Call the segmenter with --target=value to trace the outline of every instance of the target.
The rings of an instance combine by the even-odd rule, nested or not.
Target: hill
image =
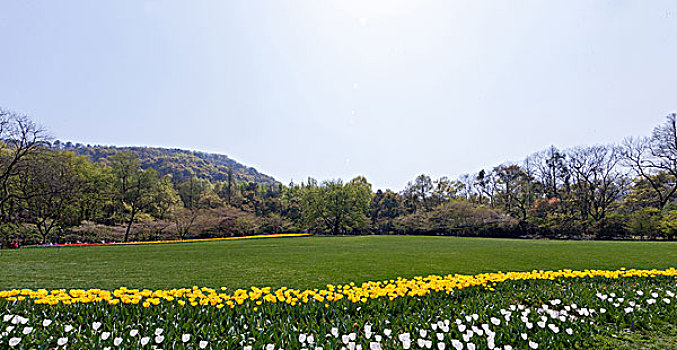
[[[183,182],[194,176],[211,181],[228,181],[229,168],[232,168],[233,180],[239,182],[245,181],[271,185],[278,183],[273,177],[259,172],[254,168],[241,164],[225,155],[172,148],[144,147],[124,147],[76,144],[69,142],[54,141],[53,147],[74,152],[75,154],[87,156],[92,161],[105,164],[108,157],[112,156],[119,152],[125,152],[133,155],[140,161],[142,168],[152,168],[156,170],[162,175],[170,174],[176,183]]]

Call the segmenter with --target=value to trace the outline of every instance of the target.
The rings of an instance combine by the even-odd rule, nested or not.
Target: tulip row
[[[59,247],[79,246],[124,245],[162,244],[173,243],[182,243],[205,242],[228,240],[235,240],[259,238],[271,238],[294,237],[300,237],[309,236],[312,234],[304,233],[280,233],[278,234],[269,234],[249,236],[226,237],[195,239],[173,240],[136,241],[132,242],[111,242],[89,243],[75,243],[53,244],[46,244],[26,245],[21,248],[36,248]]]
[[[300,291],[282,288],[276,290],[261,288],[232,292],[196,288],[168,291],[133,290],[121,288],[115,291],[5,291],[0,293],[0,348],[108,348],[245,349],[365,349],[536,349],[591,348],[600,339],[628,329],[651,331],[658,324],[677,324],[677,270],[571,271],[484,274],[475,276],[432,276],[420,278],[330,286],[322,290]],[[55,303],[42,302],[48,295],[69,295]],[[122,301],[125,295],[133,300],[128,303]]]

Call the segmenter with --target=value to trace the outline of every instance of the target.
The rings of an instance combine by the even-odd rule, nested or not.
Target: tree
[[[389,233],[393,228],[393,220],[404,213],[401,197],[390,190],[383,191],[379,189],[372,198],[370,204],[370,216],[372,224],[372,228],[376,231],[382,233]]]
[[[9,221],[6,205],[9,200],[14,199],[21,199],[17,193],[12,191],[13,182],[18,174],[21,163],[26,157],[37,151],[39,147],[46,145],[49,139],[44,129],[29,119],[27,116],[15,113],[5,109],[0,108],[0,206],[3,222]]]
[[[358,177],[345,184],[340,180],[325,181],[319,187],[315,180],[309,179],[309,184],[303,188],[301,206],[305,221],[308,225],[317,227],[321,230],[335,235],[359,231],[367,227],[367,215],[371,198],[371,187],[364,177]]]
[[[233,171],[232,166],[228,166],[227,169],[227,189],[226,187],[227,193],[227,201],[228,205],[232,205],[232,198],[233,178]]]
[[[405,203],[410,209],[410,211],[417,211],[421,209],[428,210],[432,207],[430,200],[433,189],[433,183],[430,177],[424,174],[421,174],[415,178],[414,182],[409,182],[403,193],[405,199]]]
[[[475,185],[478,189],[479,197],[479,203],[482,204],[483,200],[482,201],[483,193],[487,197],[490,205],[493,209],[494,201],[494,196],[496,188],[496,184],[494,176],[491,172],[488,173],[483,169],[477,173],[475,180]]]
[[[62,229],[80,224],[78,213],[78,202],[87,188],[86,168],[89,162],[83,157],[76,157],[70,152],[55,152],[44,149],[39,152],[30,155],[24,158],[19,175],[20,181],[17,186],[21,197],[25,199],[22,209],[24,220],[35,225],[36,230],[40,234],[42,243],[46,243],[54,229]]]
[[[656,207],[662,209],[677,191],[677,114],[673,113],[667,116],[665,123],[654,128],[651,138],[628,138],[624,140],[622,147],[622,156],[625,165],[629,167],[639,176],[643,178],[653,191],[656,198]]]
[[[433,181],[433,189],[431,197],[432,207],[435,207],[443,203],[445,203],[455,198],[462,188],[462,184],[458,181],[451,181],[447,176],[443,176],[438,179]]]
[[[198,208],[202,197],[213,192],[213,187],[209,181],[205,179],[200,179],[193,175],[190,179],[178,185],[178,193],[185,207],[189,209],[194,209]]]
[[[218,225],[218,220],[209,209],[195,209],[181,208],[176,211],[173,216],[173,222],[177,234],[180,239],[184,239],[194,233]]]
[[[282,215],[290,220],[294,223],[299,223],[303,218],[301,204],[301,199],[302,187],[292,181],[287,187],[283,187],[282,190],[280,201]]]
[[[511,215],[522,220],[527,220],[528,211],[536,199],[532,190],[532,179],[519,165],[513,164],[496,166],[493,171],[497,180],[497,191],[495,196],[498,200],[506,212]]]
[[[637,210],[631,214],[627,223],[626,224],[628,230],[634,234],[644,237],[644,236],[655,237],[655,234],[660,232],[662,219],[660,210],[650,207]]]
[[[156,190],[154,193],[155,197],[153,203],[150,208],[151,214],[158,219],[166,219],[170,218],[174,211],[178,210],[182,204],[181,197],[175,189],[172,183],[172,179],[171,175],[165,175],[158,180]]]
[[[568,166],[571,171],[574,180],[572,184],[572,193],[575,206],[579,211],[583,220],[591,218],[595,221],[599,221],[605,218],[610,205],[621,197],[628,183],[627,179],[618,167],[619,159],[619,149],[614,146],[592,146],[574,148],[568,152]]]
[[[145,170],[140,168],[139,163],[134,156],[129,154],[120,152],[111,158],[111,164],[115,178],[116,198],[120,212],[125,217],[126,227],[124,241],[128,241],[131,228],[137,214],[150,208],[155,201],[157,192],[159,179],[158,174],[154,169],[150,168]]]
[[[564,187],[567,191],[571,175],[566,163],[566,155],[554,146],[552,146],[546,150],[534,154],[529,157],[529,163],[533,165],[535,173],[543,187],[544,192],[547,198],[557,198],[562,199],[561,188]]]
[[[669,240],[674,240],[677,236],[677,210],[670,210],[664,215],[660,221],[659,226],[661,231],[665,236]]]

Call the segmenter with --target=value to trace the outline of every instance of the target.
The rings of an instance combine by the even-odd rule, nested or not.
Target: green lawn
[[[199,243],[117,246],[72,247],[56,248],[8,250],[0,250],[0,289],[19,288],[116,288],[122,286],[138,288],[171,288],[199,286],[235,288],[239,287],[262,286],[305,288],[320,287],[328,283],[357,282],[434,274],[462,273],[467,274],[496,271],[529,271],[535,269],[572,269],[665,268],[677,266],[677,242],[628,242],[520,240],[440,237],[371,236],[355,237],[317,237],[261,239]]]

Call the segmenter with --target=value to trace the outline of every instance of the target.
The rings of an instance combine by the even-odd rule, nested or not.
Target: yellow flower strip
[[[40,248],[53,247],[76,246],[119,245],[130,245],[153,244],[178,243],[200,242],[204,242],[228,240],[253,239],[256,238],[268,238],[291,237],[298,237],[309,236],[312,234],[304,233],[282,233],[278,234],[272,234],[248,236],[214,238],[198,239],[172,240],[139,241],[137,242],[122,242],[100,243],[87,243],[69,244],[47,245],[32,245],[22,246],[25,248]]]
[[[634,277],[677,277],[677,269],[671,268],[664,270],[649,270],[623,269],[614,271],[602,270],[593,270],[575,271],[571,270],[494,273],[487,273],[475,275],[456,275],[417,277],[410,279],[398,278],[394,280],[374,282],[366,282],[359,285],[352,283],[344,285],[328,285],[323,289],[299,290],[283,287],[278,289],[253,287],[249,290],[239,289],[231,293],[226,293],[226,288],[216,289],[194,287],[190,288],[166,290],[130,289],[122,287],[113,291],[96,289],[84,290],[78,289],[49,291],[44,289],[37,290],[19,289],[0,291],[0,298],[10,301],[18,301],[31,300],[35,303],[53,305],[62,304],[106,302],[113,305],[120,303],[127,304],[140,304],[147,307],[165,302],[176,303],[181,306],[211,305],[218,308],[227,307],[232,308],[248,301],[252,304],[259,305],[266,303],[283,303],[291,305],[314,302],[327,303],[337,300],[346,299],[356,303],[365,302],[371,299],[386,298],[393,299],[403,297],[423,296],[435,292],[451,293],[455,290],[476,286],[482,286],[489,288],[494,284],[507,281],[530,280],[547,280],[577,278],[599,278],[614,279]]]

